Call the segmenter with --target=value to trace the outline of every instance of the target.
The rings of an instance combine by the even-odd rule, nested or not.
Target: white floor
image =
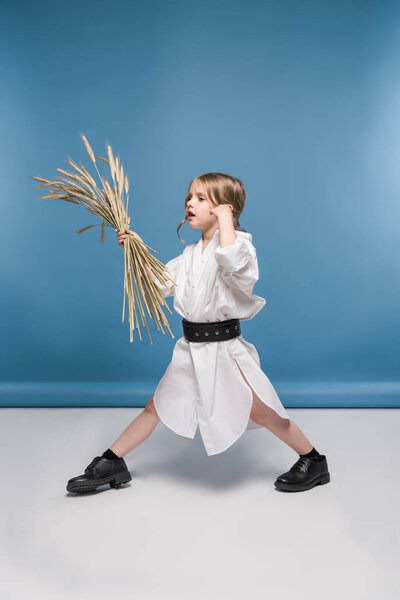
[[[83,472],[93,457],[103,452],[142,409],[132,408],[2,408],[0,424],[1,525],[0,552],[0,595],[3,600],[129,599],[137,595],[138,600],[169,599],[202,600],[251,599],[400,600],[400,473],[399,466],[400,410],[394,409],[288,409],[292,420],[297,423],[317,449],[327,456],[332,482],[302,493],[282,493],[272,486],[276,476],[289,469],[299,455],[265,429],[248,431],[223,454],[207,457],[198,430],[193,440],[176,435],[161,423],[143,444],[124,457],[133,476],[132,482],[117,490],[104,485],[99,491],[84,495],[69,494],[65,488],[68,479]]]

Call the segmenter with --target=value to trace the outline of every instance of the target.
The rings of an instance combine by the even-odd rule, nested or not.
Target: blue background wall
[[[268,299],[265,307],[252,322],[243,322],[243,336],[257,346],[263,368],[287,406],[392,406],[400,404],[399,316],[400,194],[400,86],[398,76],[400,52],[400,3],[387,1],[179,1],[59,2],[51,1],[1,3],[0,36],[1,57],[0,138],[1,199],[0,307],[1,341],[0,399],[3,405],[145,404],[167,367],[175,341],[182,335],[180,315],[168,316],[176,340],[157,332],[151,321],[153,346],[146,335],[130,344],[128,322],[121,324],[123,291],[123,253],[109,228],[104,245],[99,243],[99,227],[77,236],[76,230],[99,221],[81,207],[55,200],[40,200],[32,174],[53,178],[68,156],[90,165],[78,132],[85,133],[98,155],[104,153],[106,139],[120,153],[133,187],[130,203],[131,224],[165,263],[184,249],[175,232],[184,214],[184,197],[191,178],[205,171],[223,171],[243,179],[249,197],[239,222],[252,234],[258,254],[261,275],[254,292]],[[187,224],[180,235],[190,244],[200,237]]]

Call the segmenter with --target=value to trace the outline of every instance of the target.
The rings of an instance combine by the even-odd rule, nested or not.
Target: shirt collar
[[[252,235],[248,232],[246,232],[238,230],[234,230],[238,237],[242,236],[252,241]],[[217,229],[216,229],[209,243],[215,241],[219,242],[219,238],[220,234],[219,228]],[[200,238],[199,241],[199,245],[202,245],[202,238]]]

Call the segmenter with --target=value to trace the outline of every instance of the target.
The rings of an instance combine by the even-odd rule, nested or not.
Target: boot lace
[[[300,457],[292,467],[291,470],[300,472],[304,472],[306,471],[309,464],[309,459],[302,457]]]
[[[97,455],[86,468],[86,470],[91,470],[95,471],[95,469],[93,468],[97,463],[99,458]]]

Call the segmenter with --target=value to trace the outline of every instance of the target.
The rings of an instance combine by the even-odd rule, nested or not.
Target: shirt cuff
[[[181,261],[182,254],[181,254],[167,262],[165,266],[165,270],[164,277],[166,274],[177,284],[176,278],[179,265]],[[166,297],[174,295],[176,285],[166,278],[166,283],[164,284],[156,278],[154,282],[163,296]]]
[[[223,269],[231,273],[242,269],[250,259],[251,255],[249,247],[242,237],[237,236],[235,242],[231,245],[223,247],[218,247],[215,251],[215,258],[218,265]]]

